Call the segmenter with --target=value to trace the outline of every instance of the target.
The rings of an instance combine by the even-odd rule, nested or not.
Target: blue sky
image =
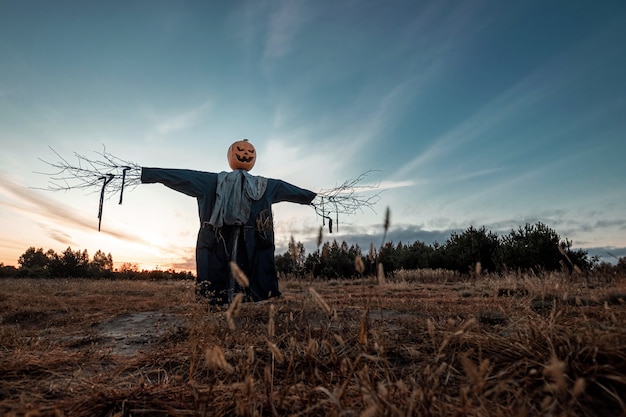
[[[3,0],[0,5],[0,260],[11,265],[30,245],[61,252],[66,248],[110,251],[116,263],[129,262],[148,268],[192,268],[198,221],[195,200],[158,185],[142,185],[129,191],[122,206],[106,201],[102,232],[97,232],[98,191],[47,192],[46,166],[37,158],[56,159],[49,146],[71,161],[73,151],[90,156],[103,149],[142,166],[186,168],[216,172],[228,170],[225,151],[233,141],[249,137],[260,155],[252,174],[278,178],[317,192],[373,169],[367,180],[380,185],[381,198],[374,209],[339,218],[339,231],[325,237],[368,246],[381,240],[384,209],[390,207],[392,227],[387,237],[395,242],[444,242],[452,230],[461,231],[472,225],[503,234],[526,223],[542,221],[579,247],[610,261],[626,254],[626,199],[624,157],[626,153],[626,2],[539,1],[521,2],[471,1],[215,1],[41,2]],[[284,250],[291,236],[312,248],[321,222],[310,207],[281,203],[274,206],[278,251]]]

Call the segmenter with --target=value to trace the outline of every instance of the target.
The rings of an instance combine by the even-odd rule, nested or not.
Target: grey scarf
[[[263,195],[267,186],[267,178],[250,175],[246,170],[235,170],[230,172],[222,172],[218,173],[218,178],[215,204],[209,222],[214,228],[219,228],[225,225],[244,225],[247,221],[250,214],[252,202],[260,199]]]

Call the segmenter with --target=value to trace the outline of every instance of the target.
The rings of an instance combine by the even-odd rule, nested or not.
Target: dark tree
[[[87,250],[79,251],[81,250],[73,251],[70,246],[60,255],[54,256],[50,263],[50,272],[52,277],[86,277],[89,273],[89,258]]]
[[[422,269],[429,268],[431,263],[431,258],[434,251],[433,247],[429,246],[422,242],[417,241],[410,245],[405,245],[402,251],[399,255],[400,261],[400,266],[405,269]]]
[[[621,276],[626,276],[626,257],[620,257],[616,265],[616,273],[620,275]]]
[[[376,259],[376,263],[382,263],[385,275],[389,275],[401,267],[401,258],[400,254],[403,250],[404,247],[401,242],[395,247],[392,242],[386,242],[380,250]]]
[[[344,240],[340,245],[335,239],[332,243],[326,242],[323,245],[321,250],[307,256],[303,266],[305,271],[312,273],[314,277],[319,277],[328,279],[341,277],[350,278],[358,275],[355,266],[355,261],[356,257],[361,257],[361,251],[358,245],[353,245],[349,247]]]
[[[113,259],[111,254],[106,254],[99,249],[94,255],[92,260],[89,266],[90,275],[98,277],[107,277],[112,276],[113,270]]]
[[[50,271],[51,257],[54,256],[54,251],[49,250],[47,253],[44,253],[42,248],[29,247],[24,254],[19,257],[18,262],[20,266],[19,271],[19,276],[36,277],[46,277],[50,276]]]
[[[540,222],[533,225],[529,224],[512,231],[508,235],[503,236],[498,255],[500,265],[503,270],[510,269],[531,270],[538,272],[542,270],[549,271],[561,270],[561,262],[564,258],[559,249],[561,242],[559,235],[552,229]]]
[[[0,262],[0,277],[6,278],[9,277],[14,277],[18,276],[18,269],[13,266],[8,265],[4,265],[4,264]]]
[[[479,229],[470,226],[467,230],[459,234],[453,232],[442,248],[443,252],[444,262],[446,269],[454,270],[464,274],[474,270],[475,266],[479,262],[484,270],[495,271],[495,260],[494,258],[499,246],[499,240],[497,235],[486,230],[484,226]]]

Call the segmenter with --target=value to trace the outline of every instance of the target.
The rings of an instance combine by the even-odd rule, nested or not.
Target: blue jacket
[[[182,169],[149,168],[143,167],[141,175],[141,183],[161,183],[172,189],[196,198],[198,203],[200,223],[209,221],[215,204],[218,174],[216,173]],[[248,225],[254,226],[254,221],[261,212],[270,208],[272,203],[283,202],[290,202],[304,204],[310,204],[315,197],[316,193],[293,185],[281,180],[273,179],[267,179],[267,186],[264,194],[260,199],[253,202]]]

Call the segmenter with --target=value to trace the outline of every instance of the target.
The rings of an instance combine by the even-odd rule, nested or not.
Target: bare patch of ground
[[[96,345],[101,351],[117,355],[133,355],[139,352],[148,352],[159,347],[157,342],[166,335],[176,332],[185,323],[182,317],[157,311],[126,313],[114,317],[94,327],[95,339],[92,343]]]

